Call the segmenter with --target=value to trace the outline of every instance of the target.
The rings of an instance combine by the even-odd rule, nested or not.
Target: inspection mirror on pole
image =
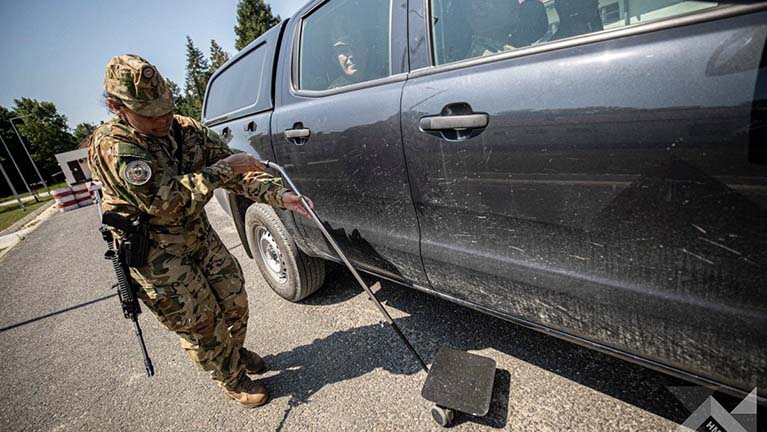
[[[427,378],[421,393],[425,399],[436,404],[431,411],[433,419],[442,427],[447,427],[452,421],[456,411],[482,417],[488,413],[492,396],[496,367],[496,362],[492,359],[447,347],[442,347],[436,355],[430,369],[405,336],[375,295],[372,288],[366,284],[322,223],[317,215],[292,181],[283,167],[269,161],[263,161],[264,166],[277,170],[293,192],[301,197],[301,202],[326,239],[383,316],[427,374]],[[380,286],[378,282],[372,287]]]

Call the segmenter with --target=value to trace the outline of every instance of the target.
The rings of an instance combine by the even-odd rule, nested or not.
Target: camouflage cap
[[[117,97],[131,110],[143,116],[152,117],[164,115],[173,110],[173,98],[165,80],[156,68],[146,60],[137,55],[129,54],[113,57],[106,67],[104,86],[107,94]]]

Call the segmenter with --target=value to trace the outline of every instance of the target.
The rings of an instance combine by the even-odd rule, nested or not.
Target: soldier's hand
[[[301,196],[297,195],[292,192],[285,192],[282,196],[283,206],[287,209],[298,213],[310,219],[311,219],[308,211],[304,207],[301,201]],[[312,209],[314,208],[313,202],[309,197],[303,196],[306,200]]]
[[[266,167],[252,155],[245,153],[236,153],[225,158],[224,161],[228,163],[236,174],[243,174],[254,171],[265,171]]]

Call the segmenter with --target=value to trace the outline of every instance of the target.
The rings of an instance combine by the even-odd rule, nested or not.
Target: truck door
[[[270,127],[272,111],[274,104],[271,92],[275,57],[280,34],[285,23],[283,22],[263,34],[238,53],[228,62],[214,73],[210,80],[203,105],[203,123],[218,133],[230,148],[250,153],[262,160],[273,158]]]
[[[273,144],[277,160],[286,168],[302,192],[313,199],[319,214],[342,247],[356,264],[398,281],[426,285],[419,254],[417,221],[412,203],[402,148],[400,117],[400,100],[406,75],[405,0],[330,0],[312,2],[296,15],[283,40],[277,85],[278,101],[273,122]],[[312,221],[295,218],[301,236],[317,254],[332,257],[333,253]]]
[[[203,124],[217,132],[230,148],[252,154],[260,160],[273,160],[274,156],[271,143],[271,117],[274,104],[272,92],[275,57],[279,38],[287,22],[283,21],[253,41],[213,74],[209,81],[203,106]],[[240,213],[242,217],[233,217],[242,244],[248,244],[246,232],[242,224],[244,213],[249,205],[248,199],[232,197],[221,188],[215,191],[220,203],[233,215]],[[251,249],[246,247],[245,252],[252,258]],[[231,203],[237,203],[237,209],[230,209]]]
[[[724,7],[713,2],[624,0],[619,2],[570,0],[482,1],[429,0],[426,7],[411,1],[411,73],[403,94],[403,138],[421,231],[424,264],[433,288],[455,298],[630,354],[751,390],[767,370],[762,344],[767,336],[767,291],[763,290],[767,258],[767,165],[748,160],[751,143],[750,129],[755,87],[767,32],[764,5]]]

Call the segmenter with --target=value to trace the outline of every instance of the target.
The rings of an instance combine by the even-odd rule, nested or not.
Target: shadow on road
[[[117,293],[105,296],[89,301],[57,311],[40,316],[32,319],[17,323],[4,327],[0,328],[0,333],[22,326],[58,315],[96,303],[112,298],[117,296]]]
[[[443,345],[466,351],[493,349],[680,424],[690,414],[667,388],[674,386],[690,386],[685,381],[546,335],[392,283],[383,282],[377,296],[388,307],[410,315],[395,320],[427,363],[431,363],[438,349]],[[420,371],[419,365],[388,326],[371,325],[338,332],[294,349],[265,358],[271,370],[280,372],[263,380],[275,398],[290,396],[289,407],[285,414],[286,419],[293,407],[310,402],[312,395],[327,385],[359,377],[380,368],[399,375],[414,375]],[[477,423],[496,428],[504,428],[508,419],[511,376],[508,371],[498,370],[490,414],[482,418],[460,415],[456,421]],[[320,305],[342,302],[359,294],[361,290],[349,274],[342,271],[335,271],[326,286],[306,303]],[[370,285],[375,280],[365,276]],[[373,312],[375,307],[371,302],[370,307]]]
[[[452,425],[458,425],[464,423],[469,422],[494,428],[501,429],[505,427],[508,421],[509,403],[509,396],[511,381],[511,376],[508,371],[500,369],[496,369],[494,384],[490,408],[487,415],[482,417],[478,417],[462,413],[456,413]]]

